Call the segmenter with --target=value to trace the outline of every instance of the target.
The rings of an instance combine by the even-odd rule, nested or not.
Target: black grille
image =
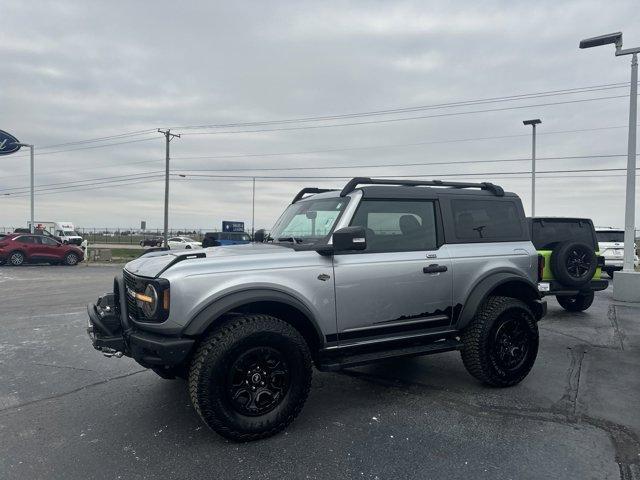
[[[136,320],[144,318],[143,314],[139,308],[134,298],[133,299],[129,293],[129,289],[135,292],[143,292],[145,287],[144,281],[125,271],[123,271],[123,278],[125,287],[124,291],[126,302],[128,316]]]

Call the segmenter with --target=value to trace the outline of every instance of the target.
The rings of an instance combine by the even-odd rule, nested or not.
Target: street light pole
[[[34,233],[34,144],[28,144],[20,143],[19,145],[22,147],[26,147],[30,148],[30,233]]]
[[[536,184],[536,125],[541,123],[541,119],[534,119],[530,120],[523,121],[524,125],[532,125],[532,184],[531,203],[532,201],[531,210],[531,216],[534,217],[535,215],[535,204],[536,196],[535,198]]]
[[[613,295],[616,300],[635,302],[640,302],[640,273],[635,272],[634,266],[635,244],[635,194],[636,172],[636,137],[638,64],[637,55],[640,51],[640,47],[627,49],[622,49],[622,32],[603,35],[582,40],[579,45],[581,49],[610,44],[615,44],[615,56],[632,55],[631,68],[630,102],[628,142],[627,177],[626,185],[625,206],[624,263],[623,261],[623,270],[614,276],[614,288]]]
[[[635,198],[636,176],[636,137],[637,103],[638,63],[637,54],[633,52],[631,66],[630,105],[629,118],[628,149],[626,194],[625,219],[624,256],[623,271],[634,272],[635,238]]]
[[[158,129],[158,132],[163,134],[165,136],[166,144],[165,178],[164,214],[164,237],[163,244],[164,248],[168,248],[168,220],[169,198],[169,186],[170,164],[170,141],[175,137],[180,137],[180,135],[170,133],[170,129],[164,130]]]
[[[251,236],[253,240],[255,229],[255,189],[256,181],[255,177],[253,177],[252,192],[252,225]]]

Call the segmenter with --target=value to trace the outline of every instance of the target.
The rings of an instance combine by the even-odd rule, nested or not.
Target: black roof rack
[[[477,188],[489,191],[497,196],[504,196],[504,191],[502,187],[488,182],[475,183],[457,182],[450,182],[438,180],[423,181],[417,180],[406,180],[374,179],[367,177],[355,177],[349,181],[341,191],[340,196],[344,197],[355,189],[359,185],[365,184],[370,185],[387,185],[410,186],[432,186],[456,188]]]
[[[299,191],[297,195],[296,195],[291,203],[293,204],[300,200],[304,195],[309,194],[314,194],[327,192],[331,191],[335,191],[335,189],[324,189],[313,187],[306,187]]]

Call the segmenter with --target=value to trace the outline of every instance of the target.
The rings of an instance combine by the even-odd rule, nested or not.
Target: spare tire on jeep
[[[571,287],[580,287],[590,282],[597,268],[597,261],[594,249],[585,243],[577,242],[561,242],[552,250],[550,262],[551,269],[555,278],[564,285]]]

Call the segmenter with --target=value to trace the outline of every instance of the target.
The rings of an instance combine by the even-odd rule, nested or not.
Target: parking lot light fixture
[[[523,121],[524,125],[532,125],[532,186],[531,203],[532,201],[531,210],[531,216],[534,217],[535,215],[535,192],[536,170],[536,125],[540,124],[542,123],[540,119],[532,119]]]
[[[611,44],[615,45],[615,56],[632,55],[631,66],[630,98],[628,146],[625,218],[624,253],[623,270],[614,276],[614,299],[625,301],[640,302],[640,273],[636,273],[634,269],[635,241],[635,194],[636,172],[636,138],[638,63],[637,56],[640,51],[640,47],[623,49],[622,35],[621,31],[609,34],[603,35],[582,40],[578,46],[582,49]]]

